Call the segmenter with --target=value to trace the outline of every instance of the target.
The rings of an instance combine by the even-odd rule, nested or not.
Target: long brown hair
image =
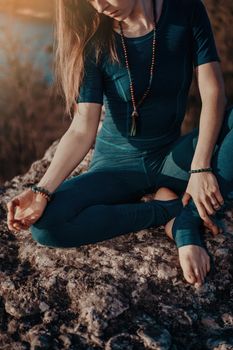
[[[54,65],[55,85],[57,93],[64,99],[65,105],[65,112],[72,118],[73,109],[75,100],[79,94],[80,87],[84,76],[84,61],[86,49],[89,45],[94,48],[95,57],[97,64],[99,60],[104,48],[107,48],[110,60],[120,62],[116,50],[113,32],[113,19],[105,15],[99,13],[89,4],[87,0],[56,0],[55,36],[54,45],[55,58]]]

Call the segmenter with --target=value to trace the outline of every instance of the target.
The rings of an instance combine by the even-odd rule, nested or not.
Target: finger
[[[201,217],[205,224],[209,226],[212,226],[212,222],[210,222],[210,219],[202,202],[198,201],[195,202],[200,218]]]
[[[11,201],[7,203],[8,214],[8,218],[10,222],[11,221],[14,219],[15,207],[19,203],[17,199],[15,199],[11,200]]]
[[[213,224],[208,227],[212,234],[215,236],[220,233],[220,230],[218,226],[212,222],[212,223]]]
[[[213,235],[215,236],[219,234],[220,232],[221,234],[219,227],[215,225],[213,225],[210,229]]]
[[[33,222],[29,220],[23,220],[25,219],[21,220],[22,224],[23,224],[24,228],[28,229],[34,222]]]
[[[9,229],[9,230],[14,231],[15,229],[13,225],[14,221],[14,217],[13,219],[9,219],[9,215],[7,218],[7,225]]]
[[[15,222],[11,225],[13,225],[14,230],[18,232],[19,231],[21,230],[21,225],[20,227],[19,223]]]
[[[213,227],[215,226],[213,222],[208,215],[203,204],[201,202],[197,202],[197,204],[196,204],[198,212],[200,216],[204,222],[208,227],[210,227],[211,230],[216,228]]]
[[[210,226],[208,227],[212,234],[215,236],[220,233],[222,233],[222,229],[217,225],[219,224],[214,221],[214,216],[213,219],[210,217],[210,223],[212,223],[208,225]]]
[[[210,230],[213,235],[218,235],[216,234],[220,233],[220,231],[218,227],[214,224],[212,225],[214,226],[208,226],[204,221],[204,226],[209,230]]]
[[[214,215],[216,212],[209,198],[208,197],[204,199],[203,200],[202,202],[206,210],[208,215]]]
[[[220,233],[220,228],[216,225],[215,224],[213,221],[211,226],[210,224],[209,226],[209,223],[206,223],[204,220],[203,222],[204,226],[208,228],[209,232],[210,230],[213,235],[218,235],[216,234]]]
[[[12,230],[13,230],[13,225],[12,227],[13,221],[14,221],[12,217],[10,215],[8,210],[7,215],[7,224],[9,229]]]
[[[17,206],[20,204],[19,198],[18,197],[13,199],[8,203],[7,204],[8,211],[7,216],[7,222],[8,228],[12,231],[16,231],[20,229],[14,225],[15,221],[15,218],[14,218]]]
[[[15,231],[15,226],[14,228],[13,223],[8,223],[8,227],[10,231]]]
[[[21,230],[25,230],[29,227],[26,227],[29,225],[26,225],[21,222],[16,222],[13,224],[15,228],[19,231]]]
[[[220,206],[222,206],[224,203],[224,199],[222,195],[221,194],[220,190],[218,190],[215,194],[215,196]]]
[[[212,226],[208,225],[204,222],[204,226],[209,230],[211,231],[211,232],[214,236],[218,234],[223,232],[222,228],[218,227],[214,222],[212,222]]]
[[[191,197],[191,195],[189,193],[185,192],[182,198],[183,205],[186,206],[188,203]]]
[[[216,195],[217,194],[212,193],[209,197],[210,200],[212,205],[213,206],[215,210],[219,210],[220,209],[222,204],[224,203],[220,202],[219,201]]]

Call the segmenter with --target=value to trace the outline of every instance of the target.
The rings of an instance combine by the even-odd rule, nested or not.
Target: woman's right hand
[[[31,189],[26,189],[20,194],[11,199],[7,204],[8,213],[7,214],[7,224],[9,229],[13,231],[27,230],[30,226],[36,222],[42,215],[47,205],[47,199],[38,193],[33,192]]]

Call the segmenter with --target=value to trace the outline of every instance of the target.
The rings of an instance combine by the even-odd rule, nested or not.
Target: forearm
[[[42,186],[49,190],[51,192],[55,191],[55,190],[75,168],[76,168],[86,155],[90,149],[94,141],[87,135],[82,134],[78,134],[72,131],[68,130],[67,131],[60,140],[53,158],[46,172],[37,185]]]
[[[211,94],[202,104],[199,127],[199,135],[197,144],[191,166],[192,169],[196,168],[205,167],[209,167],[211,164],[211,160],[213,151],[221,128],[223,120],[226,104],[226,100],[225,95],[222,91],[218,91]]]

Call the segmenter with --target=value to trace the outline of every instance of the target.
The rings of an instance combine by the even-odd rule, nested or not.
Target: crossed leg
[[[186,280],[190,283],[198,282],[198,284],[203,283],[205,277],[209,270],[210,258],[203,244],[201,229],[202,221],[198,213],[195,204],[191,198],[189,203],[181,212],[175,220],[167,226],[167,230],[172,230],[173,237],[175,240],[178,248],[180,263]],[[159,176],[158,187],[166,186],[178,194],[182,194],[186,189],[189,177],[188,171],[190,167],[197,142],[198,134],[198,128],[192,132],[183,136],[177,141],[172,149],[166,157],[163,167]],[[226,110],[223,124],[215,148],[212,159],[212,165],[213,171],[217,179],[221,193],[225,201],[231,201],[233,198],[233,169],[231,159],[233,144],[233,107]]]
[[[84,244],[94,243],[109,239],[119,235],[137,231],[151,227],[157,227],[163,225],[180,212],[182,208],[182,202],[178,199],[165,201],[155,200],[148,202],[141,202],[140,200],[144,193],[143,180],[140,173],[125,170],[119,171],[113,171],[107,170],[87,172],[65,181],[56,189],[53,201],[49,202],[43,215],[34,224],[30,226],[30,230],[34,239],[41,244],[52,247],[78,247]]]

